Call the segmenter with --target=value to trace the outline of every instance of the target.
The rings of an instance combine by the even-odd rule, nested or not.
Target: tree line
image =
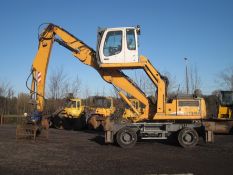
[[[82,97],[86,98],[91,95],[90,89],[87,87],[80,88],[82,87],[82,83],[80,79],[77,75],[74,80],[71,80],[67,77],[62,68],[59,68],[52,72],[52,73],[48,79],[47,93],[45,110],[49,113],[53,112],[60,106],[64,106],[64,98],[80,97],[82,93]],[[0,81],[0,114],[22,114],[25,112],[30,112],[32,109],[32,105],[28,103],[30,100],[30,95],[24,92],[20,93],[16,96],[14,88],[8,81]],[[134,76],[132,78],[137,85],[144,91],[147,96],[154,96],[156,93],[156,89],[153,84],[148,78],[148,77],[141,72],[134,72]],[[217,83],[222,90],[229,90],[233,91],[233,66],[227,68],[219,73],[216,77]],[[201,87],[201,83],[200,76],[196,67],[195,67],[190,70],[189,75],[190,91],[194,92],[193,91]],[[175,76],[173,76],[168,72],[163,73],[165,74],[169,81],[168,91],[168,95],[172,96],[177,93],[178,86],[175,79]],[[116,98],[119,98],[116,91],[112,89],[108,96],[112,96]],[[180,93],[184,93],[185,91],[183,87]],[[103,93],[106,91],[104,90],[102,95],[108,95]],[[217,90],[212,93],[216,94]],[[99,95],[97,91],[95,95]]]

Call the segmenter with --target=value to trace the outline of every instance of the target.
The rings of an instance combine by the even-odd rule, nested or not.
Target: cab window
[[[127,46],[128,50],[135,50],[136,48],[136,46],[135,33],[133,29],[127,29],[126,33],[127,41]]]
[[[106,38],[104,45],[103,52],[105,57],[106,56],[110,56],[115,55],[121,52],[122,48],[122,31],[111,31],[107,33]]]
[[[74,101],[69,101],[69,102],[66,106],[69,108],[76,108],[76,102]]]
[[[222,91],[221,96],[222,94],[221,99],[221,105],[226,106],[233,106],[233,92],[229,91]]]
[[[77,104],[77,108],[80,108],[81,104],[80,106],[80,101],[78,101]]]

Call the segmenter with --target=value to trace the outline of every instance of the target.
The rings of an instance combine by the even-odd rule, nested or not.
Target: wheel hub
[[[123,141],[128,143],[131,142],[132,138],[130,134],[126,133],[124,133],[122,137],[122,139]]]
[[[192,140],[192,136],[190,134],[186,134],[184,137],[184,140],[187,142],[191,142]]]

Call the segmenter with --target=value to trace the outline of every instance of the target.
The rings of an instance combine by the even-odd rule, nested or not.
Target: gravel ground
[[[233,174],[233,135],[216,135],[214,144],[206,144],[201,140],[199,145],[192,149],[184,149],[179,146],[173,141],[149,141],[136,143],[136,146],[130,149],[123,149],[114,145],[104,145],[103,133],[87,131],[67,131],[63,130],[49,129],[49,140],[39,137],[36,142],[29,140],[20,140],[16,141],[15,136],[15,125],[4,125],[0,127],[0,174],[10,174],[41,175],[45,174],[49,175],[78,174],[142,174],[150,175],[155,174]]]

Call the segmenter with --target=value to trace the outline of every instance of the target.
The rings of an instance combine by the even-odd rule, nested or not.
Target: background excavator
[[[233,91],[220,91],[219,95],[218,114],[218,118],[223,119],[232,119],[233,117]]]
[[[100,129],[103,127],[103,123],[107,117],[110,117],[115,112],[115,108],[113,102],[113,98],[111,97],[97,96],[93,96],[95,97],[90,97],[86,99],[86,117],[87,125],[89,129]]]
[[[140,27],[104,28],[97,31],[97,50],[96,52],[82,41],[57,25],[49,24],[40,35],[39,40],[39,48],[31,68],[32,81],[30,89],[31,96],[36,106],[36,113],[31,115],[32,120],[36,116],[37,121],[40,121],[43,113],[44,106],[45,84],[48,65],[51,51],[53,43],[56,42],[72,52],[75,57],[85,64],[95,69],[105,81],[113,85],[118,92],[119,96],[125,101],[135,114],[134,122],[115,122],[109,118],[105,124],[105,139],[106,143],[110,143],[115,140],[121,147],[131,147],[136,143],[137,138],[146,139],[166,139],[174,133],[178,133],[178,140],[181,146],[186,147],[190,147],[194,146],[198,143],[199,135],[203,135],[203,126],[206,131],[211,131],[203,121],[206,117],[206,110],[205,102],[203,98],[193,96],[171,99],[168,102],[167,95],[167,78],[163,76],[157,71],[146,57],[138,55],[138,37],[140,33]],[[157,90],[156,95],[156,102],[152,103],[146,95],[128,76],[124,74],[123,70],[132,70],[134,69],[142,69],[154,84]],[[134,107],[133,103],[129,100],[128,96],[135,98],[144,106],[144,110],[140,111]],[[207,136],[213,136],[208,132]]]
[[[122,118],[125,119],[129,120],[129,121],[133,122],[137,121],[137,116],[130,106],[128,106],[127,103],[123,113]],[[129,100],[135,109],[141,114],[143,113],[145,109],[143,105],[142,106],[140,102],[139,101],[139,100],[132,98],[129,99]]]

